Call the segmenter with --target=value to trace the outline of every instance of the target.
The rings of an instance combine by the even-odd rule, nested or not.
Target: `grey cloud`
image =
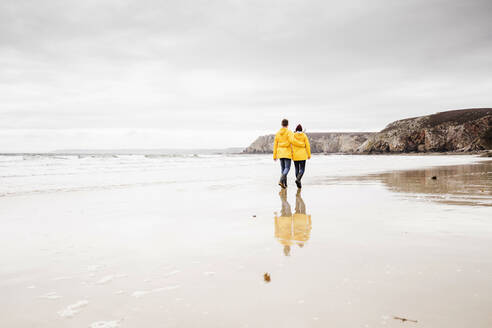
[[[311,130],[376,130],[395,119],[455,108],[490,106],[492,83],[492,4],[489,0],[327,1],[239,1],[154,1],[148,0],[106,1],[0,1],[0,127],[4,129],[129,128],[157,128],[171,125],[175,130],[207,127],[214,131],[234,127],[242,131],[275,129],[279,118],[286,116],[302,121]]]

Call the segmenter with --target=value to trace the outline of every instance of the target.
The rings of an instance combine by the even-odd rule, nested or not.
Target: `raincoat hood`
[[[273,155],[274,159],[281,158],[287,158],[292,159],[292,150],[291,143],[293,139],[293,132],[287,128],[283,127],[277,133],[274,140],[274,144]]]
[[[288,128],[282,127],[284,128],[281,128],[278,132],[278,134],[282,136],[287,134],[289,132]]]
[[[311,157],[311,153],[309,140],[306,134],[302,132],[296,132],[293,136],[292,146],[293,150],[293,160],[296,161],[300,161],[309,159]]]
[[[302,147],[303,146],[305,146],[305,134],[302,132],[296,132],[294,135],[295,140],[298,142],[297,144]]]

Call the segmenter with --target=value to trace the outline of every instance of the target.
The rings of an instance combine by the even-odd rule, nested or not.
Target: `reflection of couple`
[[[275,136],[273,150],[273,158],[275,161],[280,158],[281,170],[281,176],[279,184],[283,189],[287,188],[287,176],[289,172],[291,164],[291,160],[293,160],[295,166],[296,184],[298,188],[302,188],[301,179],[305,171],[306,160],[311,158],[310,144],[307,136],[303,131],[303,127],[299,124],[296,128],[295,133],[294,133],[288,129],[288,120],[284,119],[281,123],[282,127]]]
[[[282,204],[280,216],[275,216],[275,236],[284,247],[284,254],[289,257],[290,253],[290,246],[296,243],[299,247],[303,247],[310,237],[311,227],[311,215],[306,215],[306,208],[299,189],[296,195],[295,213],[292,215],[291,207],[287,200],[287,193],[284,188],[279,194],[281,199]]]

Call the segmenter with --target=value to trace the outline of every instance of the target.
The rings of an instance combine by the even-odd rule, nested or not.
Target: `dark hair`
[[[298,131],[301,132],[303,131],[302,125],[300,124],[298,124],[295,130],[297,133]]]
[[[289,123],[287,119],[283,119],[281,123],[281,124],[283,127],[287,127]]]

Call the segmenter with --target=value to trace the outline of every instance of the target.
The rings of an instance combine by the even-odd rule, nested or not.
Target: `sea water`
[[[218,184],[229,183],[235,185],[254,182],[261,184],[272,184],[278,178],[279,164],[273,162],[271,155],[203,155],[199,154],[129,155],[103,154],[105,155],[26,154],[17,156],[0,155],[0,196],[16,195],[29,193],[60,192],[114,188],[129,188],[136,186],[167,184],[187,184],[191,183]],[[385,156],[316,155],[307,164],[306,178],[353,176],[396,170],[403,170],[433,166],[462,164],[479,161],[479,158],[468,156]]]

